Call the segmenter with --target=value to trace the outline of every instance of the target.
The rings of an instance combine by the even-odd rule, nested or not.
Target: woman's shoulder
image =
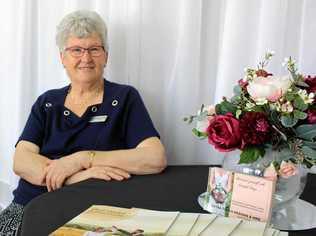
[[[105,85],[105,89],[111,89],[119,91],[137,91],[136,88],[131,85],[124,84],[120,83],[107,80],[105,80],[104,87]]]
[[[106,80],[105,81],[104,86],[105,86],[104,90],[109,94],[114,95],[112,96],[129,97],[135,97],[139,96],[139,93],[136,88],[131,85],[123,84]]]
[[[69,88],[69,85],[64,87],[55,89],[51,89],[44,92],[37,98],[37,102],[42,105],[43,104],[62,103],[62,105],[64,101],[63,101],[66,95]]]

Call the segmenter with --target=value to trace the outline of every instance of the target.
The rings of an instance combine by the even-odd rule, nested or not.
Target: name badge
[[[106,115],[98,115],[100,116],[96,116],[90,117],[92,118],[88,121],[91,123],[104,122],[106,121],[108,116]]]

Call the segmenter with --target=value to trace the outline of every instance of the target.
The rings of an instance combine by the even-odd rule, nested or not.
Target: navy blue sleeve
[[[125,132],[125,140],[127,148],[134,148],[141,142],[147,138],[154,137],[160,137],[154,126],[146,108],[137,90],[132,87],[128,99],[127,106],[125,109],[125,117],[123,125]]]
[[[41,104],[40,99],[39,97],[32,107],[31,112],[29,116],[23,131],[16,144],[16,146],[19,141],[23,140],[31,142],[41,147],[43,141],[44,133],[44,109],[43,111]]]

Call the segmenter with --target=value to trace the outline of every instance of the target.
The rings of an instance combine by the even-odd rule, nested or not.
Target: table
[[[26,207],[20,232],[22,236],[28,236],[47,235],[73,218],[93,204],[100,204],[124,207],[135,207],[159,210],[189,212],[206,213],[198,204],[197,199],[198,195],[205,191],[208,175],[208,166],[169,166],[163,173],[156,175],[151,175],[135,176],[125,181],[120,182],[116,181],[107,182],[95,179],[91,179],[68,186],[62,188],[54,192],[46,193],[31,201]],[[309,174],[307,185],[301,197],[303,199],[316,205],[316,175]],[[316,229],[311,230],[290,232],[289,236],[297,236],[316,235]]]

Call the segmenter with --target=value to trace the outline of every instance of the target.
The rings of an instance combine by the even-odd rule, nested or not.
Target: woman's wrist
[[[96,154],[95,151],[90,150],[88,151],[83,151],[79,152],[80,158],[80,162],[83,169],[87,169],[92,167],[93,166],[94,158]]]
[[[96,156],[96,152],[91,150],[89,152],[88,150],[88,154],[87,152],[89,159],[89,167],[90,169],[93,165],[95,156]]]

